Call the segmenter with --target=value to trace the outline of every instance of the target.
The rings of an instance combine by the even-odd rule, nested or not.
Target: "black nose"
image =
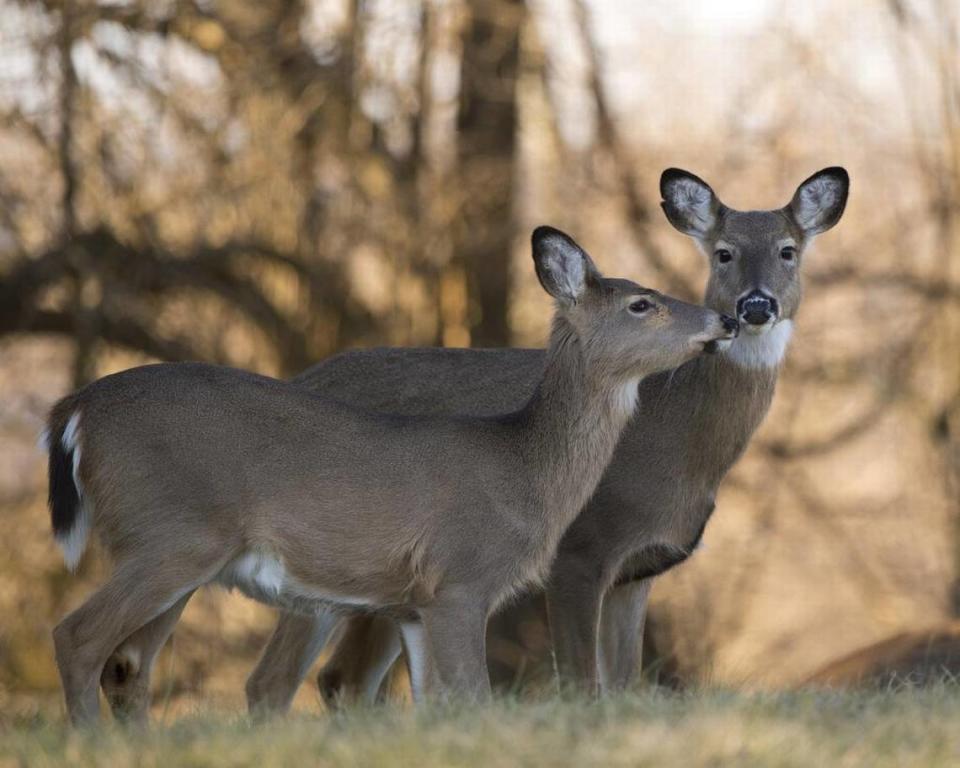
[[[721,315],[721,324],[726,331],[732,335],[736,335],[739,329],[739,324],[736,319],[727,315]]]
[[[737,314],[742,321],[752,325],[765,325],[778,314],[777,300],[760,290],[755,290],[740,299],[737,304]]]

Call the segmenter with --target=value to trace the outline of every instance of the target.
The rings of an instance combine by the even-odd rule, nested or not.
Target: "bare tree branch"
[[[603,79],[603,65],[598,47],[591,34],[592,26],[589,12],[583,0],[575,0],[574,5],[590,63],[591,90],[596,104],[600,135],[604,146],[613,157],[621,191],[627,204],[628,223],[645,256],[661,280],[666,291],[688,300],[696,300],[700,293],[683,274],[672,267],[650,234],[651,214],[649,208],[639,194],[631,160],[620,139],[608,102]]]

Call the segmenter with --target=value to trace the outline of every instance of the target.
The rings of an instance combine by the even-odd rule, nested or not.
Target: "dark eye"
[[[641,314],[646,312],[653,307],[653,303],[646,299],[640,299],[635,301],[629,305],[629,312],[636,314]]]
[[[782,248],[780,252],[780,257],[785,261],[794,261],[796,254],[796,248],[792,246],[787,246]]]
[[[715,252],[715,256],[718,262],[723,264],[728,263],[732,260],[732,253],[728,250],[724,249],[720,249]]]

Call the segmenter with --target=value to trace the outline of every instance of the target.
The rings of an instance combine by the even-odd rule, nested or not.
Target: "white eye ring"
[[[643,298],[631,303],[628,308],[631,313],[637,315],[643,314],[653,308],[653,303],[647,299]]]

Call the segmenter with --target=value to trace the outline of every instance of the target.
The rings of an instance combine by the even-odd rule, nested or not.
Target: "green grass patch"
[[[960,762],[960,686],[946,684],[930,688],[872,692],[801,692],[758,694],[706,691],[675,694],[654,690],[611,697],[598,702],[544,698],[538,700],[500,699],[491,705],[408,708],[387,705],[329,716],[291,717],[254,725],[244,717],[208,711],[145,729],[125,729],[109,723],[91,731],[71,731],[60,721],[38,716],[13,718],[0,724],[0,766],[255,766],[265,768],[276,766],[666,766],[957,766]]]

